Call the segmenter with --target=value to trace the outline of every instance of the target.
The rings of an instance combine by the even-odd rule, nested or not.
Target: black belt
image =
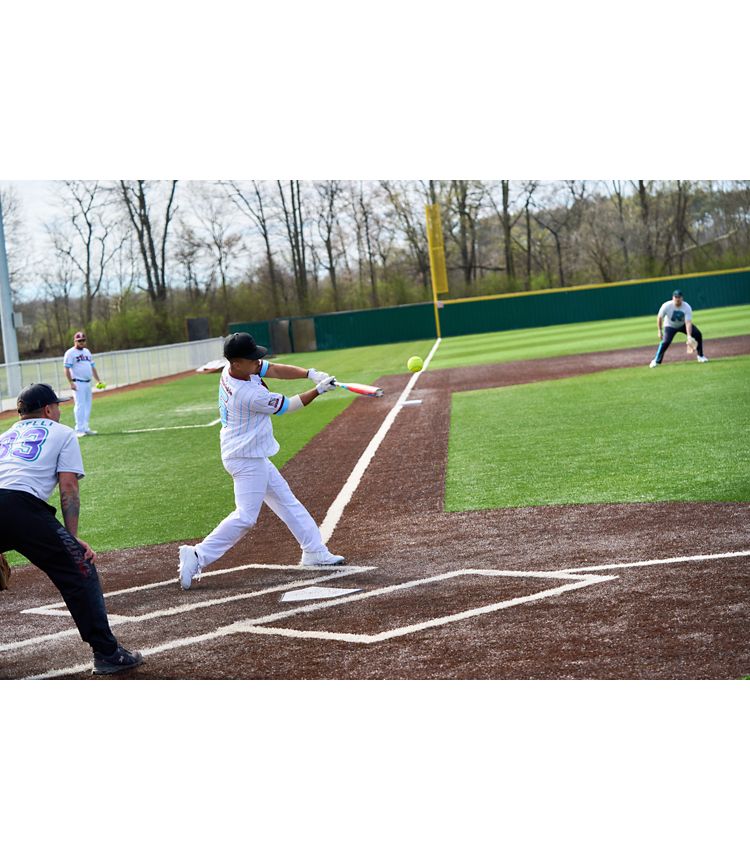
[[[91,379],[79,379],[73,378],[72,382],[90,382],[93,380]]]

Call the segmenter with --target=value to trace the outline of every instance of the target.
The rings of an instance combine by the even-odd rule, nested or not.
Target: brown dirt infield
[[[375,456],[329,544],[362,570],[299,570],[299,549],[283,525],[266,509],[255,528],[213,568],[252,564],[290,565],[288,570],[253,568],[204,578],[187,594],[176,585],[176,544],[104,553],[98,563],[116,636],[127,646],[154,650],[141,668],[121,679],[481,678],[486,679],[737,678],[750,672],[750,567],[746,556],[596,572],[612,577],[529,601],[538,592],[582,583],[580,579],[530,577],[531,572],[750,550],[750,505],[721,503],[587,505],[444,513],[443,502],[451,393],[648,364],[654,350],[648,348],[424,373],[410,397],[422,403],[404,407]],[[320,523],[363,450],[397,399],[408,377],[388,377],[386,396],[378,400],[358,398],[282,470],[296,493]],[[0,646],[71,630],[70,618],[19,613],[61,599],[45,576],[33,568],[15,569],[10,591],[0,593]],[[20,678],[89,662],[89,650],[74,633],[0,652],[0,678]],[[322,586],[362,589],[342,602],[322,601],[317,605],[279,602],[286,583],[332,576]],[[711,357],[750,353],[750,336],[712,341]],[[450,573],[467,569],[527,572],[518,576]],[[238,629],[238,622],[268,617],[249,631]],[[463,612],[463,619],[446,624],[435,620]],[[111,592],[147,585],[152,587],[115,595]]]

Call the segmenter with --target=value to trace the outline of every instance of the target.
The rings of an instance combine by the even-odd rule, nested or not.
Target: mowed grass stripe
[[[648,346],[652,346],[655,354],[658,343],[656,317],[657,307],[652,315],[626,319],[551,326],[529,329],[495,332],[444,339],[430,367],[436,369],[507,362]],[[746,334],[750,334],[750,304],[694,312],[694,320],[704,336],[706,354],[710,356],[712,339]],[[686,336],[678,335],[672,348],[677,348],[683,344]]]
[[[750,357],[742,356],[701,364],[696,362],[665,365],[657,370],[636,368],[609,371],[561,380],[453,395],[445,507],[449,511],[560,504],[675,501],[750,501]]]

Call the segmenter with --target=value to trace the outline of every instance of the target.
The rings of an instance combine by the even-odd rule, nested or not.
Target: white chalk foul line
[[[127,434],[166,431],[188,429],[208,428],[217,425],[222,419],[218,418],[208,423],[189,425],[178,425],[167,427],[159,427],[136,429],[120,431]]]
[[[691,562],[750,556],[750,550],[743,550],[724,553],[708,554],[657,559],[633,562],[619,563],[562,569],[554,572],[555,574],[582,573],[604,570],[610,570],[672,564],[686,562]]]
[[[369,464],[408,398],[411,391],[423,372],[427,370],[430,362],[442,340],[438,338],[432,348],[421,370],[412,376],[394,405],[362,454],[344,485],[330,507],[320,528],[321,535],[324,543],[328,543],[341,517],[346,506],[351,500]]]

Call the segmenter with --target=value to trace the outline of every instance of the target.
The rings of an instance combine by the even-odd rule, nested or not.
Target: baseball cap
[[[85,333],[81,331],[79,331],[74,334],[74,339],[84,338],[85,340],[86,336]]]
[[[24,388],[19,394],[17,400],[17,410],[21,415],[35,412],[48,405],[69,401],[71,397],[59,398],[50,385],[43,383],[35,383]]]
[[[677,289],[673,291],[673,297],[682,297],[683,295],[682,291],[678,289]]]
[[[265,347],[259,346],[251,335],[245,332],[238,332],[230,335],[224,340],[224,357],[229,360],[238,358],[254,360],[260,359],[266,355],[268,351]]]

